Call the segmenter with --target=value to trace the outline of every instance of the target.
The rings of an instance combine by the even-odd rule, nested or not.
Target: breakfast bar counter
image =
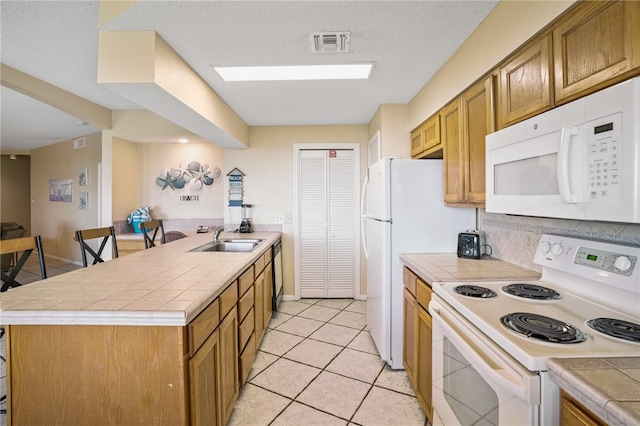
[[[188,251],[212,241],[213,233],[198,234],[149,249],[67,273],[0,293],[0,325],[19,324],[43,325],[64,324],[87,325],[134,325],[185,326],[194,318],[254,261],[262,255],[280,236],[280,232],[263,232],[247,234],[222,233],[219,239],[234,238],[264,239],[253,252],[192,252]]]
[[[272,246],[280,237],[279,231],[247,234],[222,234],[220,240],[246,238],[263,240],[250,252],[191,251],[212,241],[213,234],[199,234],[0,293],[0,322],[6,332],[7,425],[39,424],[58,425],[84,424],[103,425],[159,424],[166,425],[224,425],[228,420],[242,385],[246,381],[271,315],[272,279]]]

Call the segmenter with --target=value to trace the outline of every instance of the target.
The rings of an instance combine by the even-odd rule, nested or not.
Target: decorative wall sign
[[[183,189],[187,184],[192,192],[200,191],[205,185],[209,186],[213,184],[215,179],[219,177],[221,172],[218,167],[211,167],[206,164],[201,165],[198,161],[192,161],[186,168],[176,167],[164,169],[156,179],[156,183],[163,190],[167,188],[173,189]]]
[[[238,207],[242,206],[243,192],[243,176],[246,176],[243,172],[236,168],[235,168],[226,175],[229,177],[229,207]]]
[[[55,179],[53,180],[49,180],[49,201],[64,202],[72,202],[72,179]]]
[[[88,199],[89,193],[87,192],[79,192],[78,195],[79,200],[78,201],[78,209],[81,210],[88,210]]]
[[[81,168],[78,173],[78,180],[79,186],[88,186],[89,184],[88,168]]]

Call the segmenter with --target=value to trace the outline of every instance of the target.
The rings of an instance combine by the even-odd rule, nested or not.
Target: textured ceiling
[[[250,125],[367,124],[380,104],[407,104],[495,6],[496,1],[141,1],[101,28],[98,23],[98,3],[86,1],[11,1],[1,0],[0,61],[5,64],[112,110],[139,109],[139,105],[96,83],[98,30],[119,31],[154,30]],[[25,149],[69,139],[98,130],[77,125],[74,118],[4,87],[1,92],[1,149]],[[372,78],[365,81],[244,82],[224,83],[213,69],[214,66],[339,63],[364,61],[376,63]],[[308,33],[315,31],[351,31],[351,48],[348,54],[316,54],[311,52]]]

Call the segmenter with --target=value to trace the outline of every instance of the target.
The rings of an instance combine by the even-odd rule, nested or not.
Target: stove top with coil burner
[[[454,288],[454,291],[459,294],[469,297],[480,298],[484,298],[484,299],[496,297],[497,293],[494,291],[485,287],[480,286],[476,285],[459,285]]]
[[[581,343],[587,339],[587,335],[580,329],[559,320],[542,315],[525,312],[509,313],[501,317],[501,323],[509,329],[525,337],[539,340],[550,343],[569,344]]]
[[[518,297],[537,300],[556,300],[561,298],[560,293],[547,287],[530,283],[514,283],[502,287],[502,290],[506,293]]]
[[[501,281],[447,282],[434,283],[433,288],[436,295],[462,315],[470,324],[481,331],[530,371],[546,371],[546,359],[553,357],[588,357],[637,356],[640,346],[640,318],[637,307],[640,303],[640,247],[630,247],[543,234],[534,262],[543,266],[541,280],[512,283]],[[497,294],[492,297],[473,297],[461,294],[453,288],[461,286],[473,288],[482,287]],[[607,319],[614,332],[606,335],[591,326],[600,318]],[[539,328],[542,324],[546,328],[556,328],[562,332],[560,337],[556,336],[539,338]],[[503,320],[508,323],[535,325],[532,331],[524,331],[522,335],[507,327]],[[515,296],[509,292],[513,289],[525,289],[525,297]],[[565,340],[564,332],[575,333],[575,337],[569,337]],[[626,333],[631,334],[630,338],[620,337]],[[527,315],[523,321],[522,313]]]

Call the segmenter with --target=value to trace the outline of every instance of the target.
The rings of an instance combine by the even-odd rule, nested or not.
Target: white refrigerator
[[[413,160],[382,158],[368,168],[363,191],[362,213],[363,243],[367,264],[367,325],[382,359],[395,369],[403,369],[403,266],[399,257],[401,253],[455,253],[457,249],[457,233],[476,228],[476,208],[453,208],[444,206],[443,181],[443,160]]]

